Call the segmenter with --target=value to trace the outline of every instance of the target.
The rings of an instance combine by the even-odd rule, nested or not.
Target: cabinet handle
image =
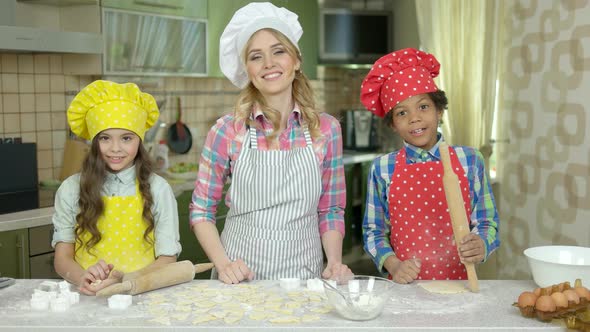
[[[158,3],[154,3],[147,0],[135,0],[134,3],[138,5],[142,5],[152,7],[162,8],[171,9],[182,9],[185,7],[184,6],[168,4]]]
[[[21,233],[18,237],[18,241],[16,245],[18,249],[20,261],[20,278],[26,278],[26,274],[25,276],[26,271],[25,264],[26,264],[25,255],[25,244],[24,237]]]

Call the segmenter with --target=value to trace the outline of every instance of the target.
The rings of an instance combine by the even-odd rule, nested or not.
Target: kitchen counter
[[[536,287],[530,280],[480,280],[480,293],[440,294],[429,293],[416,284],[406,285],[396,284],[388,305],[380,316],[373,320],[356,322],[343,319],[331,308],[326,299],[316,293],[305,290],[286,292],[280,289],[277,281],[254,281],[237,285],[225,285],[215,280],[199,280],[134,296],[132,306],[123,310],[108,309],[107,298],[81,296],[80,302],[64,313],[30,310],[29,300],[34,290],[43,280],[17,280],[15,285],[0,290],[0,331],[62,331],[66,329],[82,329],[86,331],[140,331],[148,328],[163,331],[198,330],[222,330],[258,331],[262,329],[276,331],[310,330],[337,331],[359,330],[366,331],[417,330],[478,331],[482,330],[501,331],[566,331],[565,326],[560,320],[547,323],[521,316],[518,309],[512,306],[521,292]],[[272,319],[288,317],[302,318],[307,317],[316,320],[303,322],[271,322]],[[263,319],[250,319],[261,313],[273,313]],[[306,298],[301,307],[288,305]],[[215,317],[211,321],[197,322],[202,317]],[[262,298],[266,300],[254,305],[252,298]],[[235,317],[226,322],[227,317]],[[276,304],[281,303],[281,310]]]

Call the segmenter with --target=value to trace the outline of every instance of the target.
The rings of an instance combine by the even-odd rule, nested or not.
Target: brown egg
[[[541,295],[537,300],[535,305],[535,309],[540,311],[547,312],[552,312],[556,311],[556,306],[555,302],[551,296],[547,295]]]
[[[533,292],[537,297],[541,296],[541,288],[536,288]]]
[[[521,309],[522,308],[529,306],[534,306],[537,299],[537,297],[534,293],[526,291],[522,293],[521,293],[518,299],[518,305]]]
[[[580,298],[578,294],[572,289],[568,289],[563,292],[563,293],[566,297],[568,299],[568,303],[570,301],[574,303],[575,304],[579,304],[580,300]]]
[[[561,292],[556,292],[551,294],[551,297],[554,301],[557,309],[563,308],[567,308],[568,306],[568,301],[566,296]]]
[[[578,287],[575,287],[574,290],[579,296],[581,298],[585,298],[586,300],[590,300],[590,292],[586,287],[582,286]]]

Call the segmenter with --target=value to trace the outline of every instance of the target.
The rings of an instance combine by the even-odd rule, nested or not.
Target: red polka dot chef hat
[[[433,55],[413,48],[407,48],[385,55],[376,61],[362,83],[360,99],[364,106],[370,111],[380,117],[383,117],[400,102],[413,96],[425,93],[438,91],[438,88],[432,79],[439,75],[440,64]]]

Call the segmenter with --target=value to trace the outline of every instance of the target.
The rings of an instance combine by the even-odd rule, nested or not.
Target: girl
[[[321,275],[325,278],[334,278],[351,274],[350,269],[341,262],[344,225],[345,190],[341,135],[339,124],[331,115],[317,112],[309,81],[301,71],[301,56],[297,44],[302,32],[297,16],[284,8],[278,8],[269,3],[251,3],[236,12],[221,36],[220,49],[220,66],[225,75],[238,87],[242,89],[233,114],[222,117],[209,131],[201,157],[198,176],[191,206],[191,226],[202,247],[214,264],[219,279],[228,284],[254,279],[276,279],[284,277],[314,278]],[[214,224],[217,205],[222,196],[223,185],[231,177],[231,184],[225,203],[230,208],[221,238]],[[327,258],[327,266],[323,268],[322,245]],[[314,274],[308,273],[305,267],[311,268]]]
[[[92,296],[99,290],[120,280],[121,275],[112,273],[114,268],[122,272],[130,272],[151,265],[158,265],[174,262],[181,249],[179,239],[177,205],[170,185],[161,177],[153,173],[153,167],[148,154],[142,144],[144,134],[157,120],[159,113],[155,100],[151,95],[141,92],[137,86],[131,83],[121,84],[99,80],[88,85],[75,97],[67,111],[68,122],[72,131],[81,138],[91,141],[91,149],[82,166],[81,172],[66,179],[56,193],[53,221],[55,231],[52,244],[55,248],[54,266],[57,273],[68,281],[78,286],[81,292]]]
[[[361,100],[367,109],[385,119],[386,123],[404,140],[404,147],[400,150],[381,156],[373,162],[368,179],[367,206],[363,223],[363,233],[365,249],[373,259],[378,269],[399,283],[409,283],[416,279],[466,279],[466,273],[462,262],[480,263],[499,246],[498,230],[499,222],[491,187],[485,171],[483,157],[478,151],[470,147],[454,146],[450,152],[453,168],[460,181],[465,205],[465,212],[470,222],[471,232],[455,245],[450,218],[442,185],[442,165],[440,161],[439,144],[443,139],[437,128],[448,102],[444,91],[439,90],[433,80],[439,73],[440,65],[433,55],[414,49],[403,49],[384,56],[375,63],[361,86]]]

